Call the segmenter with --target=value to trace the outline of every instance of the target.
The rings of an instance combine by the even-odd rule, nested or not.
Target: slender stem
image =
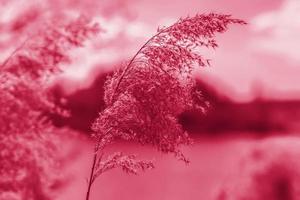
[[[101,141],[103,138],[99,136],[97,136],[94,148],[94,152],[93,161],[91,169],[90,177],[88,181],[88,187],[86,195],[86,200],[89,200],[91,189],[91,187],[93,183],[94,182],[96,177],[95,176],[95,170],[97,170],[97,166],[101,160],[103,155],[103,151],[104,147],[102,146],[101,148],[100,145]],[[106,134],[110,132],[112,129],[111,127],[106,133]],[[100,156],[98,158],[98,153],[101,152]]]
[[[5,60],[1,65],[1,70],[4,68],[14,55],[20,51],[25,45],[28,40],[30,39],[28,37],[24,42],[11,53]]]
[[[89,180],[88,185],[88,187],[86,195],[86,200],[89,200],[90,193],[92,184],[94,180],[94,175],[96,163],[97,159],[98,151],[97,152],[95,147],[95,151],[94,153],[92,166]]]

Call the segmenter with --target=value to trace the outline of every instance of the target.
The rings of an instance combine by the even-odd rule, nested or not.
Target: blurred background
[[[129,143],[119,143],[111,147],[110,151],[121,149],[125,151],[138,152],[141,157],[156,159],[156,169],[137,176],[129,176],[116,169],[102,176],[95,184],[92,199],[112,200],[123,199],[165,200],[170,199],[216,199],[220,200],[245,198],[252,199],[274,199],[283,200],[300,199],[299,165],[300,143],[299,135],[300,127],[300,57],[299,53],[300,15],[300,1],[296,0],[238,0],[98,0],[68,0],[64,1],[54,0],[31,0],[13,0],[9,1],[1,0],[0,13],[0,47],[2,60],[36,28],[43,23],[45,18],[72,17],[82,14],[90,17],[99,24],[103,31],[83,48],[72,52],[73,61],[57,79],[53,80],[52,87],[57,99],[66,98],[65,106],[71,113],[70,117],[51,116],[56,126],[69,128],[80,135],[66,142],[70,158],[65,170],[69,177],[67,185],[61,191],[58,199],[83,199],[87,186],[85,180],[88,174],[91,161],[92,145],[89,137],[91,124],[98,114],[105,106],[103,100],[103,86],[106,76],[135,53],[144,42],[156,32],[157,27],[167,26],[177,21],[180,17],[191,16],[197,13],[208,13],[213,12],[233,15],[233,17],[245,20],[249,24],[245,26],[231,26],[227,32],[217,37],[220,48],[203,52],[207,58],[211,59],[211,67],[198,69],[195,73],[198,87],[202,90],[204,98],[210,102],[210,107],[205,115],[196,111],[184,112],[180,117],[180,122],[195,140],[195,145],[183,149],[192,162],[188,167],[177,161],[171,156],[159,154],[149,147],[143,147]]]

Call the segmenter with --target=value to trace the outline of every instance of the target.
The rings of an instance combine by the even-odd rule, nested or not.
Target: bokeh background
[[[195,141],[193,146],[184,148],[185,153],[191,159],[191,164],[187,166],[170,156],[157,153],[149,147],[142,147],[132,143],[117,143],[108,151],[121,150],[137,153],[142,157],[156,160],[156,168],[138,176],[127,175],[119,170],[114,170],[102,176],[93,187],[92,199],[112,200],[127,199],[159,200],[202,199],[213,199],[218,200],[247,198],[252,200],[265,199],[287,200],[300,199],[300,164],[298,160],[300,152],[300,54],[300,1],[296,0],[157,0],[47,0],[0,0],[0,38],[1,60],[5,59],[9,53],[47,19],[85,15],[99,23],[102,31],[82,48],[72,52],[73,61],[58,78],[52,81],[52,87],[57,99],[66,98],[65,106],[71,113],[70,117],[51,116],[56,126],[69,128],[79,135],[66,141],[65,152],[67,159],[63,173],[68,177],[65,186],[60,190],[58,199],[67,200],[71,199],[78,200],[84,198],[92,151],[92,144],[89,138],[91,124],[105,105],[102,100],[105,77],[123,62],[131,57],[148,38],[155,33],[158,27],[170,25],[180,18],[198,13],[208,13],[212,12],[230,14],[247,22],[247,26],[233,26],[224,34],[218,36],[219,49],[203,52],[207,58],[211,59],[211,67],[198,69],[195,73],[197,85],[203,92],[204,97],[211,105],[206,115],[193,111],[183,113],[180,117],[180,121],[184,128],[190,132]]]

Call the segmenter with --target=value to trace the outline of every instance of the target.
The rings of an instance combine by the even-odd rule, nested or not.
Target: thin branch
[[[90,177],[88,181],[88,187],[86,195],[86,200],[89,200],[90,193],[91,189],[91,187],[96,177],[95,176],[95,171],[98,169],[96,169],[100,164],[103,154],[102,152],[99,158],[98,155],[99,151],[103,151],[104,146],[100,148],[100,145],[102,138],[98,136],[96,141],[94,149],[94,153],[92,165],[91,170]],[[111,128],[105,133],[107,134],[113,129]]]
[[[11,53],[5,60],[1,65],[1,70],[3,70],[3,69],[7,64],[13,57],[17,53],[23,48],[29,39],[28,37],[24,42]]]
[[[91,188],[93,181],[94,174],[96,163],[98,152],[94,152],[93,163],[92,162],[92,167],[89,180],[87,192],[86,196],[86,200],[90,200],[89,199]],[[96,145],[98,145],[97,143]]]

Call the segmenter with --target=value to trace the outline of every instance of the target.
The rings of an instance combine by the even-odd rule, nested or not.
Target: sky
[[[147,13],[141,12],[138,19],[152,25],[161,21],[175,21],[178,17],[199,12],[201,13],[214,12],[231,14],[235,17],[247,21],[248,25],[242,27],[238,26],[230,27],[228,31],[219,37],[220,48],[213,52],[211,56],[213,67],[204,69],[198,72],[199,76],[217,88],[221,92],[238,101],[248,101],[253,99],[257,94],[263,97],[280,99],[285,98],[300,98],[300,92],[299,79],[300,67],[299,44],[300,22],[300,2],[296,0],[272,1],[268,0],[260,1],[235,1],[231,0],[195,1],[191,0],[187,1],[175,0],[177,1],[167,1],[154,3],[147,1],[143,1],[139,4],[141,9],[145,9]]]
[[[104,31],[87,44],[85,48],[73,52],[74,61],[73,66],[68,68],[63,75],[58,79],[65,84],[66,92],[71,93],[80,88],[89,87],[95,78],[95,74],[113,69],[132,56],[146,40],[154,34],[159,26],[167,26],[177,21],[180,17],[191,16],[197,13],[207,13],[212,12],[230,14],[234,17],[245,20],[248,24],[244,26],[232,25],[227,32],[217,37],[218,42],[220,47],[214,51],[209,51],[206,56],[212,60],[212,67],[202,68],[195,73],[198,77],[214,87],[221,93],[236,101],[247,102],[259,97],[283,100],[300,99],[300,80],[298,76],[300,72],[299,40],[300,28],[300,0],[254,0],[250,1],[242,0],[120,0],[111,1],[107,0],[98,1],[90,0],[83,1],[75,0],[60,1],[56,0],[51,1],[33,0],[29,2],[24,0],[10,2],[1,0],[2,5],[9,4],[11,9],[1,9],[0,32],[4,29],[5,21],[9,21],[14,13],[23,12],[26,7],[30,8],[39,5],[39,9],[44,8],[45,12],[64,12],[74,16],[80,13],[90,16],[94,21],[98,22]],[[0,42],[6,37],[1,34]]]
[[[253,1],[221,0],[155,0],[151,1],[145,0],[131,0],[124,3],[117,2],[113,7],[121,10],[111,15],[99,15],[97,19],[106,31],[97,38],[99,43],[99,50],[95,51],[95,61],[101,65],[113,66],[119,60],[130,58],[145,41],[155,33],[157,27],[170,25],[180,18],[197,13],[206,13],[213,12],[229,14],[246,21],[249,25],[243,26],[231,26],[228,32],[218,36],[219,49],[209,52],[207,56],[212,60],[212,67],[205,68],[197,71],[197,75],[211,85],[217,88],[219,92],[228,96],[237,101],[250,101],[257,97],[277,99],[300,99],[299,75],[300,71],[299,41],[300,27],[300,2],[296,0],[257,0]],[[86,68],[84,73],[73,71],[74,78],[85,80],[84,74],[88,74],[90,69]],[[89,65],[95,67],[99,68],[99,65]]]

